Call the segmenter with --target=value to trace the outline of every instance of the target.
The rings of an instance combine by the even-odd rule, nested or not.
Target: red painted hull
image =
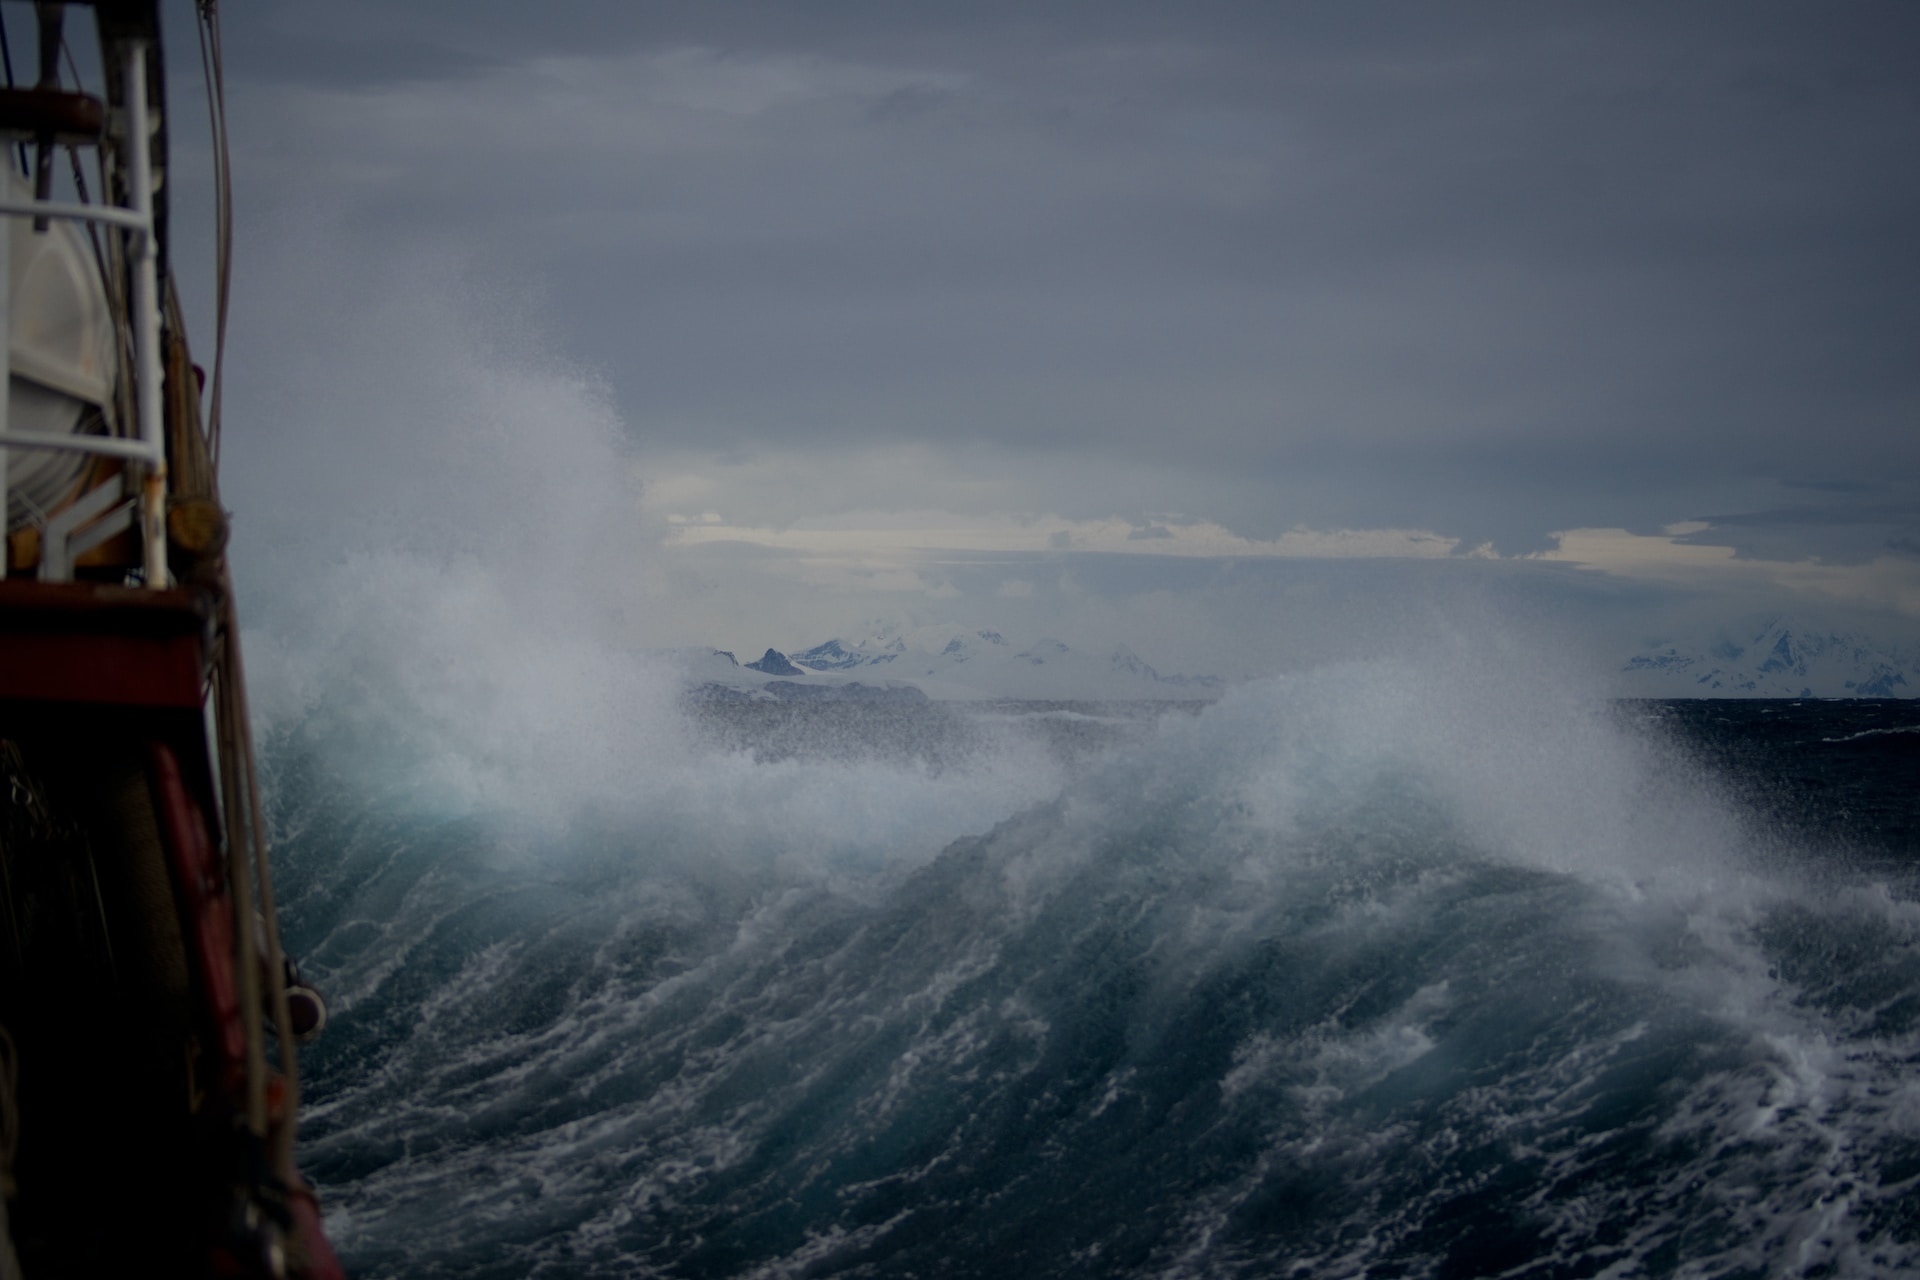
[[[0,738],[11,783],[0,878],[9,947],[0,950],[0,1018],[17,1044],[20,1139],[10,1170],[18,1189],[9,1223],[27,1275],[146,1273],[263,1276],[277,1273],[321,1279],[341,1276],[309,1188],[273,1177],[266,1142],[247,1128],[248,1037],[237,964],[235,898],[227,877],[206,711],[213,602],[207,592],[0,581]],[[89,1233],[105,1172],[149,1198],[115,1231]],[[291,1124],[277,1076],[269,1080],[269,1125]]]

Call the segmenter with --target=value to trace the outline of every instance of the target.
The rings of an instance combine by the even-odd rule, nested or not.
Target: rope
[[[249,838],[245,816],[244,785],[230,670],[225,665],[225,647],[232,635],[223,630],[219,640],[223,650],[215,663],[216,679],[214,692],[223,806],[225,813],[227,876],[231,893],[236,960],[235,981],[246,1046],[246,1094],[248,1130],[264,1139],[268,1130],[266,1066],[259,994],[258,935],[253,925],[254,905]],[[231,616],[226,608],[221,609],[222,628]]]
[[[299,1103],[297,1055],[286,983],[288,965],[279,934],[276,905],[247,699],[237,625],[232,610],[231,578],[223,559],[221,573],[227,633],[223,655],[230,671],[229,693],[238,739],[238,762],[244,785],[248,836],[246,853],[253,857],[266,942],[265,969],[285,1091],[285,1121],[276,1132],[272,1156],[276,1172],[288,1187],[300,1185],[292,1157]]]
[[[10,43],[4,18],[4,13],[0,13],[0,65],[4,66],[6,87],[11,88],[16,87],[12,63]],[[17,145],[20,172],[25,173],[28,168],[26,145],[23,139]]]
[[[18,1081],[18,1052],[14,1041],[4,1027],[0,1027],[0,1280],[18,1280],[22,1273],[12,1241],[11,1224],[7,1217],[5,1201],[15,1190],[12,1173],[12,1163],[18,1140],[19,1121],[17,1093]]]
[[[230,573],[223,556],[220,564],[221,630],[221,745],[223,762],[231,762],[227,788],[230,873],[236,896],[236,929],[244,987],[256,984],[253,921],[241,917],[253,915],[256,887],[264,933],[267,992],[285,1086],[286,1122],[277,1130],[272,1156],[276,1172],[289,1187],[300,1184],[291,1158],[299,1096],[297,1059],[286,985],[286,960],[280,939],[260,789]],[[225,105],[224,62],[217,0],[197,0],[197,30],[212,138],[216,218],[216,332],[205,432],[211,469],[217,476],[221,446],[224,368],[230,308],[232,265],[232,199],[229,132]],[[257,1030],[249,1030],[249,1117],[264,1122],[264,1099],[257,1091],[264,1076],[264,1051]],[[258,1010],[257,997],[244,997],[252,1010]]]
[[[223,560],[221,564],[220,644],[217,714],[228,837],[229,878],[233,888],[242,1013],[247,1022],[249,1126],[263,1136],[267,1134],[264,1045],[260,1024],[259,978],[265,973],[267,1004],[276,1033],[280,1071],[284,1079],[286,1120],[275,1132],[271,1155],[274,1171],[289,1186],[299,1185],[292,1157],[299,1093],[297,1055],[287,992],[287,964],[279,933],[255,753],[246,698],[230,575]],[[255,948],[264,942],[264,958]]]
[[[18,1144],[20,1120],[17,1093],[18,1088],[19,1056],[15,1041],[4,1026],[0,1026],[0,1194],[10,1198],[15,1192],[12,1167]]]
[[[254,1133],[267,1134],[264,1040],[260,1024],[259,977],[265,971],[269,1012],[276,1032],[280,1070],[284,1078],[286,1119],[274,1134],[272,1163],[285,1185],[299,1186],[292,1155],[299,1095],[297,1059],[286,985],[286,960],[279,933],[255,750],[253,743],[230,570],[223,556],[219,562],[220,642],[216,696],[228,844],[229,879],[233,889],[242,1009],[248,1032],[248,1114]],[[224,63],[217,0],[196,0],[197,30],[212,138],[216,252],[216,332],[205,436],[215,496],[221,442],[225,352],[230,310],[232,263],[232,200],[229,132],[225,106]],[[260,964],[255,942],[264,941],[264,964]],[[264,921],[264,940],[256,932],[255,919]]]
[[[214,360],[209,392],[207,432],[211,462],[217,472],[221,445],[223,375],[231,289],[232,232],[232,203],[230,177],[230,149],[225,105],[223,60],[217,0],[198,0],[198,31],[203,74],[211,125],[216,213],[216,323]]]

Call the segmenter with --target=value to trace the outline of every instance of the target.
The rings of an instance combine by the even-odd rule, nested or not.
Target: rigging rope
[[[225,107],[223,61],[217,0],[197,0],[199,44],[212,133],[216,251],[216,324],[213,369],[210,381],[206,430],[210,460],[217,473],[220,456],[224,360],[230,300],[232,244],[232,210],[228,131]]]
[[[10,89],[15,86],[10,44],[3,12],[0,12],[0,66],[4,67],[6,87]],[[26,172],[28,164],[25,140],[21,140],[16,145],[21,173]]]
[[[17,1145],[19,1126],[18,1091],[18,1051],[12,1036],[4,1027],[0,1027],[0,1194],[0,1253],[0,1280],[18,1280],[22,1273],[12,1241],[11,1225],[6,1212],[6,1199],[15,1194],[12,1172],[12,1164]]]
[[[293,1157],[299,1101],[299,1079],[296,1044],[287,989],[288,964],[280,936],[266,830],[237,623],[233,613],[230,570],[223,560],[221,570],[223,596],[224,658],[231,676],[226,686],[234,735],[238,746],[238,771],[244,795],[246,838],[242,856],[251,856],[264,932],[268,1005],[275,1028],[283,1091],[284,1120],[274,1132],[271,1155],[276,1172],[289,1188],[301,1185]]]

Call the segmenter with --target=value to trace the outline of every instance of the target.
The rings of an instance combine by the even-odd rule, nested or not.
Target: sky
[[[1473,619],[1581,637],[1600,657],[1775,611],[1910,643],[1920,632],[1920,12],[1907,3],[1254,3],[449,2],[252,2],[222,7],[237,219],[226,490],[243,569],[280,582],[324,561],[401,549],[604,589],[608,614],[636,645],[713,645],[748,652],[958,622],[1098,649],[1123,642],[1163,669],[1237,674],[1336,657]],[[177,207],[193,226],[206,165],[191,26],[173,37]],[[202,248],[181,248],[188,300],[206,314]]]

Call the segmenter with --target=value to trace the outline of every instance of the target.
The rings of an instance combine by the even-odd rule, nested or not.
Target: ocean
[[[382,715],[380,697],[332,689],[265,728],[288,944],[332,1000],[332,1025],[305,1053],[303,1158],[349,1273],[364,1277],[1724,1277],[1916,1275],[1920,1262],[1920,702],[1605,702],[1387,664],[1357,664],[1240,686],[1213,704],[687,704],[665,686],[615,692],[582,734],[535,717]]]

